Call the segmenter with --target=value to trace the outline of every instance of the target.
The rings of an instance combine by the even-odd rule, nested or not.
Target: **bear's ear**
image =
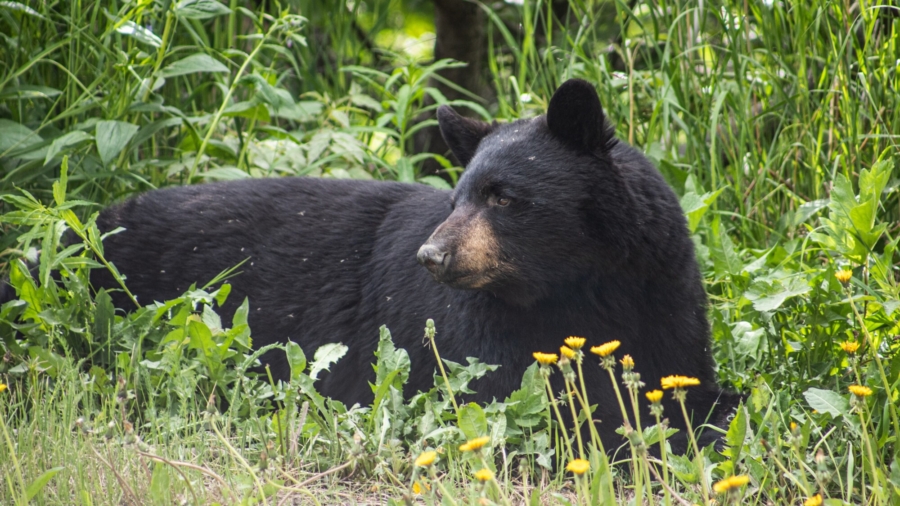
[[[438,108],[437,116],[441,133],[446,143],[463,167],[467,166],[474,156],[480,141],[492,131],[495,126],[478,120],[463,117],[454,111],[451,107],[445,105]]]
[[[614,141],[614,129],[608,125],[598,96],[593,86],[586,81],[579,79],[570,79],[561,85],[556,91],[551,99],[546,117],[548,126],[552,134],[570,146],[578,149],[592,152],[608,150]]]

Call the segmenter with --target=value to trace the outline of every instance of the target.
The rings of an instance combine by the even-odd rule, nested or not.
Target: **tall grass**
[[[565,18],[554,17],[550,1],[483,5],[489,21],[487,69],[496,94],[495,103],[453,102],[482,116],[508,120],[541,114],[557,84],[573,76],[594,82],[619,137],[643,149],[680,195],[711,296],[711,319],[721,381],[748,395],[726,434],[727,450],[695,449],[686,456],[667,454],[663,419],[641,420],[623,428],[625,449],[608,460],[591,439],[561,429],[556,409],[584,414],[586,393],[573,382],[560,399],[544,387],[542,374],[559,373],[548,367],[531,369],[511,399],[485,406],[457,405],[453,396],[468,378],[490,373],[483,364],[447,364],[433,391],[402,399],[402,351],[383,338],[379,348],[379,398],[373,406],[352,409],[317,395],[312,371],[340,355],[336,348],[317,353],[309,366],[300,348],[289,349],[294,380],[285,386],[248,373],[244,322],[224,330],[212,310],[220,294],[200,291],[126,316],[114,315],[107,295],[91,293],[86,283],[89,268],[105,268],[91,216],[104,204],[150,188],[220,179],[292,175],[393,179],[448,187],[459,173],[440,155],[414,153],[411,138],[445,99],[429,82],[434,73],[453,62],[428,62],[377,47],[381,32],[404,29],[397,15],[423,6],[397,0],[263,2],[256,11],[237,1],[76,2],[0,2],[0,212],[0,258],[22,298],[0,307],[0,423],[0,503],[281,502],[296,498],[324,504],[372,495],[383,501],[585,503],[631,500],[648,503],[814,504],[817,495],[835,504],[894,504],[900,497],[898,390],[900,386],[898,239],[900,224],[898,10],[887,3],[816,0],[804,2],[656,0],[649,2],[571,0]],[[623,412],[646,392],[634,389],[638,377],[610,377],[622,384]],[[218,348],[172,345],[192,333],[214,339]],[[445,167],[442,177],[420,176],[419,165],[432,156]],[[59,244],[65,228],[75,228],[89,247]],[[590,464],[584,476],[563,471],[577,455]],[[490,441],[476,452],[460,451],[460,443],[482,437]],[[19,256],[39,261],[39,279],[31,279]],[[417,467],[414,457],[435,450],[435,462]],[[472,474],[484,468],[493,474],[483,482]]]

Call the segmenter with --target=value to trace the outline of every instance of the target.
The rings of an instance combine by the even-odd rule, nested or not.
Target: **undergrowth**
[[[329,504],[357,501],[446,503],[675,504],[894,504],[900,500],[900,353],[897,234],[900,227],[897,11],[890,4],[817,0],[805,3],[660,1],[645,3],[571,1],[565,19],[554,18],[550,1],[483,6],[490,22],[488,64],[496,99],[448,102],[430,80],[453,61],[421,61],[408,54],[364,52],[354,34],[360,24],[373,33],[402,32],[390,9],[415,10],[414,1],[349,2],[339,8],[312,0],[273,3],[258,11],[212,1],[0,3],[0,250],[18,299],[0,306],[0,463],[0,503],[18,504],[222,503]],[[99,207],[136,192],[168,185],[248,177],[304,176],[391,179],[451,187],[459,172],[440,154],[415,153],[412,139],[439,104],[449,103],[484,118],[513,119],[541,114],[556,85],[571,76],[593,81],[620,137],[644,149],[679,194],[707,281],[714,343],[721,383],[747,395],[724,437],[726,448],[692,448],[686,456],[667,452],[665,418],[684,416],[676,412],[639,420],[630,404],[639,397],[658,398],[664,385],[640,385],[641,363],[617,378],[625,420],[621,449],[602,448],[589,431],[565,431],[558,420],[590,411],[590,394],[577,381],[582,368],[631,363],[600,335],[559,342],[563,350],[522,350],[541,353],[515,393],[488,405],[458,403],[472,379],[496,373],[490,364],[442,362],[432,324],[421,323],[435,351],[435,387],[406,399],[402,395],[410,358],[391,344],[389,329],[371,329],[379,339],[374,404],[349,407],[316,393],[316,378],[347,351],[339,342],[313,351],[284,344],[292,372],[289,383],[275,383],[258,367],[244,310],[223,323],[215,310],[229,295],[228,272],[171,300],[126,313],[114,311],[109,294],[90,290],[89,269],[110,269],[94,221]],[[671,379],[664,395],[691,395],[689,378]],[[565,374],[567,391],[547,391],[545,376]],[[444,171],[426,175],[419,169],[426,158],[436,159]]]

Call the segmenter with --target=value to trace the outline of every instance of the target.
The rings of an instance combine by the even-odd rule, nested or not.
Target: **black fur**
[[[431,387],[435,366],[432,353],[421,344],[425,319],[434,318],[438,329],[437,343],[443,357],[463,363],[468,355],[503,367],[475,385],[478,400],[502,399],[517,387],[534,351],[556,352],[567,335],[585,336],[594,345],[615,339],[623,343],[617,355],[631,354],[648,388],[658,388],[661,376],[681,373],[699,378],[703,386],[692,389],[687,398],[696,419],[722,423],[738,397],[720,392],[709,347],[706,299],[685,220],[675,195],[645,157],[633,147],[614,140],[593,87],[575,79],[564,84],[552,98],[548,115],[498,126],[462,118],[447,107],[438,112],[442,133],[466,170],[453,193],[410,184],[295,178],[250,180],[174,188],[151,192],[105,210],[98,221],[103,230],[125,227],[126,231],[105,240],[105,253],[127,277],[128,286],[143,304],[177,296],[193,282],[203,283],[247,258],[223,312],[227,318],[246,296],[251,300],[250,324],[256,346],[293,340],[310,353],[325,343],[344,342],[351,351],[319,382],[321,392],[349,403],[371,401],[372,361],[380,324],[388,325],[398,346],[408,350],[412,363],[408,393]],[[416,259],[417,250],[453,212],[458,220],[484,218],[496,239],[498,267],[480,289],[436,283]],[[584,371],[591,402],[600,405],[595,415],[607,447],[622,443],[614,431],[622,422],[609,380],[590,355]],[[282,355],[266,356],[276,377],[286,378],[289,371]],[[116,287],[106,272],[97,269],[91,279],[95,287]],[[675,427],[683,427],[677,405],[666,400],[666,412]],[[119,308],[131,305],[119,292],[113,297]]]

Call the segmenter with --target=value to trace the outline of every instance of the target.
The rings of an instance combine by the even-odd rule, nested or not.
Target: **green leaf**
[[[229,8],[216,0],[180,0],[175,7],[175,13],[179,18],[201,20],[232,13]]]
[[[28,486],[25,491],[25,502],[31,501],[46,484],[59,472],[65,468],[63,467],[54,467],[43,473]]]
[[[894,163],[892,160],[886,159],[878,162],[873,166],[871,170],[862,170],[859,177],[860,202],[874,202],[876,205],[880,201],[881,195],[890,178]]]
[[[198,53],[186,57],[167,66],[161,70],[161,75],[166,78],[184,75],[194,73],[228,73],[229,69],[225,65],[208,55],[203,53]]]
[[[63,92],[57,89],[44,86],[32,85],[22,85],[5,88],[0,95],[0,101],[12,99],[35,99],[44,98],[49,99],[59,95]]]
[[[63,158],[61,165],[60,176],[58,180],[53,183],[52,188],[55,203],[59,206],[64,205],[67,190],[68,176],[68,158],[67,156]]]
[[[37,11],[20,2],[8,1],[0,2],[0,6],[1,6],[7,9],[22,12],[41,19],[47,19]]]
[[[309,376],[314,380],[316,380],[319,372],[323,370],[329,370],[330,365],[336,362],[347,353],[348,347],[340,343],[330,343],[324,345],[317,349],[315,353],[313,362],[311,366]]]
[[[113,334],[113,327],[115,320],[115,309],[110,296],[105,289],[101,289],[97,294],[95,298],[95,303],[94,320],[92,330],[93,336],[96,342],[102,343],[111,342],[115,337]]]
[[[716,274],[721,277],[739,275],[743,269],[743,265],[738,254],[735,249],[735,246],[724,226],[720,223],[713,225],[713,240],[711,244],[710,250]]]
[[[258,103],[254,101],[243,101],[231,105],[226,108],[223,113],[224,116],[233,117],[243,117],[249,119],[255,119],[259,121],[266,122],[270,122],[270,114],[268,109],[265,104]]]
[[[849,401],[838,393],[834,391],[814,388],[809,388],[803,394],[811,408],[823,413],[827,413],[834,417],[845,415],[849,412]]]
[[[0,119],[0,157],[5,152],[14,149],[20,149],[42,141],[41,137],[25,126],[19,123],[5,119]]]
[[[55,156],[67,147],[78,144],[86,140],[93,139],[91,135],[85,132],[79,130],[75,130],[67,133],[53,140],[45,155],[44,166],[51,162]]]
[[[811,290],[810,285],[802,277],[796,276],[788,279],[785,284],[780,280],[775,280],[770,283],[763,281],[755,281],[743,295],[752,302],[754,307],[757,311],[766,312],[773,311],[779,308],[788,298],[804,294]]]
[[[120,121],[101,121],[97,123],[95,137],[99,154],[104,165],[108,165],[125,147],[129,141],[140,128],[136,125]]]
[[[468,440],[483,436],[487,434],[487,422],[485,414],[482,408],[477,403],[470,403],[460,408],[458,422],[458,426]]]
[[[448,182],[442,178],[437,176],[430,175],[428,176],[419,177],[418,182],[426,184],[434,188],[445,190],[451,190],[452,188]]]
[[[853,192],[852,183],[842,174],[837,174],[834,179],[829,208],[840,216],[847,216],[851,209],[857,205],[856,197]]]
[[[729,447],[728,452],[734,465],[738,464],[739,458],[745,441],[747,426],[746,407],[740,406],[730,424],[727,432],[725,438],[726,443]]]
[[[170,481],[167,466],[161,462],[156,462],[152,473],[149,491],[149,499],[156,503],[162,503],[166,502],[168,492],[170,485]]]
[[[289,341],[286,345],[286,354],[288,362],[291,368],[291,378],[294,379],[298,378],[305,369],[307,364],[307,360],[304,353],[299,345],[295,342]]]
[[[116,31],[121,34],[132,37],[139,41],[158,49],[163,41],[150,30],[131,21],[123,21],[106,14],[116,21]]]
[[[393,385],[397,390],[402,391],[402,387],[408,380],[411,364],[408,354],[405,350],[395,348],[390,332],[386,326],[382,325],[379,330],[379,342],[377,350],[375,354],[377,358],[376,369],[376,388],[380,387],[384,382],[389,374],[396,371],[397,373],[394,377]]]

